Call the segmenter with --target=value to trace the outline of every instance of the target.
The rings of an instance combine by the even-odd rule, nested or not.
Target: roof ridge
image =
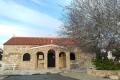
[[[11,37],[14,38],[51,38],[60,39],[64,39],[60,37]]]

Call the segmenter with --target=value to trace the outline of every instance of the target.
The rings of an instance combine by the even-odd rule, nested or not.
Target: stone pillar
[[[56,51],[55,56],[55,62],[56,60],[55,65],[56,63],[55,67],[56,65],[56,70],[59,70],[59,52]]]
[[[47,65],[48,62],[47,61],[48,53],[46,52],[44,52],[44,68],[45,70],[49,67]]]
[[[67,70],[70,70],[70,53],[68,52],[66,52],[66,66]]]
[[[33,56],[34,58],[33,57],[35,65],[34,67],[36,68],[34,68],[36,71],[37,67],[37,56],[35,52]],[[32,57],[32,56],[31,55],[31,57]]]

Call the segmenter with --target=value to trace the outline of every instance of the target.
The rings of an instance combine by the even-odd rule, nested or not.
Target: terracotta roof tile
[[[8,41],[3,44],[6,45],[47,45],[52,44],[56,45],[61,44],[74,44],[73,39],[69,39],[59,38],[55,38],[41,37],[12,37],[12,38],[8,40]]]

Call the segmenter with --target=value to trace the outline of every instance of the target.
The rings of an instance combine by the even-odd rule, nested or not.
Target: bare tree
[[[64,24],[62,28],[61,27],[60,35],[62,35],[64,37],[70,38],[74,38],[75,40],[76,45],[84,51],[93,52],[98,53],[96,54],[100,55],[100,49],[102,48],[106,48],[107,50],[118,47],[117,43],[118,44],[120,44],[119,41],[120,43],[120,0],[73,0],[71,3],[71,5],[65,7],[65,11],[64,20],[63,19]]]
[[[0,60],[2,60],[2,55],[3,51],[1,47],[0,49]]]

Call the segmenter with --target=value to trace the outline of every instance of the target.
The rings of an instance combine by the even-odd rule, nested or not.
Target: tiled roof
[[[8,40],[8,41],[3,44],[6,45],[44,45],[55,44],[53,45],[66,44],[68,45],[71,44],[69,45],[73,44],[73,40],[71,39],[58,38],[54,38],[42,37],[12,37],[12,38]]]

